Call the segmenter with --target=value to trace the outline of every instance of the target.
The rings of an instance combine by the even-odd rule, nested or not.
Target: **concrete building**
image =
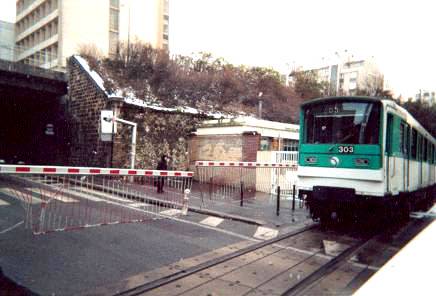
[[[379,70],[373,58],[367,59],[356,59],[352,57],[349,57],[344,60],[338,60],[334,62],[326,63],[320,67],[311,68],[300,70],[301,71],[310,71],[315,74],[319,82],[327,82],[328,87],[325,91],[324,95],[355,95],[360,94],[363,92],[369,95],[375,95],[376,90],[383,90],[384,79],[383,75]]]
[[[202,123],[188,141],[188,150],[190,169],[195,170],[195,161],[218,161],[272,163],[290,164],[296,166],[298,162],[299,125],[269,121],[243,116],[229,119],[207,120]],[[258,170],[255,168],[244,171],[243,175],[240,170],[229,170],[222,174],[217,169],[202,170],[197,177],[210,181],[215,184],[232,184],[240,187],[239,181],[243,181],[245,188],[268,193],[276,193],[277,185],[281,186],[283,192],[290,190],[284,184],[295,184],[297,176],[294,170],[274,170],[268,169]]]
[[[1,59],[9,61],[13,61],[14,57],[14,39],[15,35],[14,34],[14,24],[9,22],[1,21],[0,22],[0,59]]]
[[[15,43],[19,51],[15,60],[48,68],[64,69],[66,65],[66,59],[79,51],[82,46],[94,46],[105,56],[116,54],[119,41],[125,42],[140,41],[151,44],[154,48],[168,48],[168,25],[169,21],[168,8],[168,0],[33,0],[17,0],[16,6],[17,8],[15,30],[16,34]]]
[[[427,102],[431,105],[436,104],[436,93],[435,91],[425,90],[421,90],[415,95],[415,99],[419,101],[426,102]]]
[[[202,123],[191,138],[189,142],[189,151],[191,166],[195,161],[212,160],[245,161],[249,161],[253,162],[257,161],[278,162],[286,161],[286,155],[295,154],[298,150],[299,126],[294,124],[290,124],[258,119],[251,117],[238,117],[231,119],[209,120]],[[262,156],[258,153],[261,152]]]

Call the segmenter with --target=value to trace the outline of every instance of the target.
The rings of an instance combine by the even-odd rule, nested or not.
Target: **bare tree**
[[[358,88],[356,92],[357,95],[374,96],[382,96],[384,93],[384,77],[382,74],[378,73],[368,73],[360,82],[359,80]]]

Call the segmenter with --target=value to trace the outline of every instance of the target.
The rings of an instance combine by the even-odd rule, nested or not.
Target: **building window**
[[[119,0],[110,0],[110,3],[111,7],[119,8]]]
[[[271,138],[267,137],[261,137],[259,150],[262,151],[267,151],[271,150]]]
[[[115,55],[117,53],[118,45],[119,38],[118,33],[114,32],[110,32],[109,35],[109,52],[111,55]]]
[[[119,32],[119,11],[114,9],[110,9],[110,30]]]
[[[284,139],[283,142],[283,151],[298,151],[298,140],[286,139]]]
[[[164,0],[164,14],[168,15],[169,13],[169,2],[168,0]]]

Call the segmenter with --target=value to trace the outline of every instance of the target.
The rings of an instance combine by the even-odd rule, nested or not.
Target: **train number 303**
[[[352,146],[338,146],[338,152],[341,153],[353,153],[354,151],[354,147]]]

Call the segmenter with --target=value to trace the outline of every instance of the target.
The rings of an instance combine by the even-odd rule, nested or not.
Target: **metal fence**
[[[198,161],[196,164],[196,181],[195,188],[201,200],[201,206],[206,207],[213,202],[224,202],[235,205],[243,206],[248,202],[255,200],[258,205],[264,205],[265,211],[272,202],[279,212],[282,202],[287,202],[291,207],[302,206],[302,201],[298,200],[298,193],[296,187],[296,182],[297,166],[292,164],[272,163],[240,162],[216,161]]]
[[[0,194],[4,194],[21,202],[25,215],[25,227],[31,229],[36,234],[77,229],[95,226],[123,223],[144,222],[186,213],[188,200],[188,195],[192,185],[192,172],[173,171],[139,170],[99,168],[84,168],[0,165]],[[162,187],[162,193],[158,193],[157,186]]]

